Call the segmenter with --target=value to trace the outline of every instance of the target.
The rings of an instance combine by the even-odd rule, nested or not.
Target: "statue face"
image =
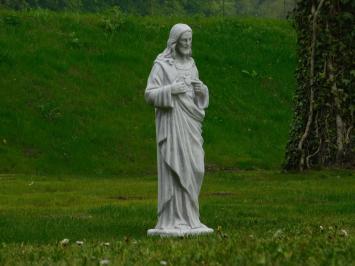
[[[188,31],[185,31],[180,37],[176,45],[176,52],[183,56],[189,56],[191,55],[192,39],[192,32]]]

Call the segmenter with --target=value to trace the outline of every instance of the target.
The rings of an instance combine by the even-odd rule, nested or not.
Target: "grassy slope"
[[[145,104],[143,94],[147,78],[156,55],[163,50],[171,25],[182,20],[175,18],[127,18],[116,33],[112,35],[106,34],[102,26],[102,15],[55,14],[42,11],[19,13],[0,11],[0,173],[35,173],[54,174],[65,173],[105,175],[118,174],[150,174],[155,172],[155,134],[153,109]],[[199,67],[201,79],[210,87],[211,103],[204,126],[204,133],[207,164],[211,167],[228,168],[277,168],[282,160],[291,113],[291,97],[294,86],[293,71],[295,63],[294,43],[295,37],[291,27],[284,21],[248,19],[189,18],[184,20],[194,28],[194,57]]]
[[[164,260],[173,265],[202,265],[204,260],[209,265],[253,265],[257,264],[278,265],[350,265],[355,255],[355,246],[353,234],[355,229],[354,198],[353,188],[355,184],[354,174],[349,171],[310,172],[306,174],[282,174],[268,171],[244,171],[237,173],[220,173],[207,176],[200,197],[202,221],[217,230],[216,234],[205,238],[166,240],[145,238],[146,229],[153,227],[156,221],[156,179],[150,177],[117,179],[113,178],[91,179],[70,176],[64,177],[50,177],[7,175],[2,175],[0,182],[0,264],[19,265],[32,263],[40,265],[62,265],[65,261],[72,265],[83,265],[85,261],[91,265],[97,265],[99,259],[108,258],[114,265],[131,264],[140,265],[158,265],[160,260]],[[57,242],[68,237],[72,244],[66,249],[57,246]],[[84,240],[84,247],[80,248],[75,245],[75,240]],[[105,242],[111,242],[110,248],[101,245]],[[344,237],[342,230],[346,230],[348,237]],[[321,224],[325,230],[320,229]]]

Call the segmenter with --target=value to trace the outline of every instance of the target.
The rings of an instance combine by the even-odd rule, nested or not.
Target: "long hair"
[[[161,61],[167,61],[171,63],[172,63],[176,56],[176,45],[178,41],[182,34],[188,31],[192,33],[192,29],[186,24],[178,23],[173,26],[170,32],[168,41],[167,42],[167,46],[165,50],[157,56],[156,60]],[[189,56],[193,55],[192,54],[192,49],[190,49],[190,53]]]

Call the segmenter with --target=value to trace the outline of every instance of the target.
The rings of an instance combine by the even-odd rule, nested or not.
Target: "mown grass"
[[[13,12],[0,9],[0,173],[60,174],[111,175],[151,175],[155,173],[156,164],[154,116],[154,110],[144,102],[143,95],[148,75],[155,57],[165,48],[169,30],[174,23],[183,21],[190,24],[194,31],[193,54],[199,68],[201,79],[209,86],[211,99],[204,127],[204,133],[207,169],[251,169],[255,168],[272,169],[278,168],[281,164],[288,135],[288,125],[290,121],[292,96],[295,85],[293,74],[295,63],[295,34],[287,21],[240,18],[200,18],[121,17],[110,14],[53,13],[46,11]]]
[[[170,265],[228,265],[235,264],[250,265],[256,264],[279,265],[351,265],[355,254],[353,234],[355,229],[354,194],[355,179],[353,172],[333,170],[303,174],[284,174],[271,171],[244,171],[232,173],[218,173],[206,176],[200,199],[202,221],[216,230],[216,234],[206,237],[171,239],[146,238],[146,230],[154,226],[156,219],[156,179],[151,177],[141,178],[92,178],[72,176],[54,177],[19,175],[2,175],[0,185],[0,265],[19,265],[23,264],[46,265],[51,264],[96,265],[106,258],[114,265],[156,265],[163,261]],[[64,247],[59,242],[66,238],[70,239],[69,245]],[[77,240],[85,242],[81,247],[76,244]],[[102,245],[108,241],[110,245]]]

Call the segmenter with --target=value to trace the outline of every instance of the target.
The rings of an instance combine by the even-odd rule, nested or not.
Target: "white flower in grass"
[[[167,262],[163,260],[159,262],[161,263],[159,264],[163,265],[167,265]]]
[[[108,247],[109,245],[110,247],[110,243],[109,242],[105,242],[104,244],[103,242],[103,245]]]
[[[102,259],[104,260],[100,260],[99,264],[100,262],[100,265],[109,265],[110,263],[111,262],[107,259]]]
[[[321,224],[320,226],[320,230],[323,231],[324,231],[324,228]]]
[[[67,246],[69,243],[69,239],[63,239],[64,240],[60,241],[60,244],[63,246]]]
[[[280,229],[279,229],[274,233],[273,237],[276,238],[280,237],[282,235],[283,231]]]
[[[76,241],[76,244],[80,246],[84,244],[84,242],[82,241]]]
[[[341,229],[340,231],[340,235],[344,237],[348,237],[348,233],[345,229]]]

